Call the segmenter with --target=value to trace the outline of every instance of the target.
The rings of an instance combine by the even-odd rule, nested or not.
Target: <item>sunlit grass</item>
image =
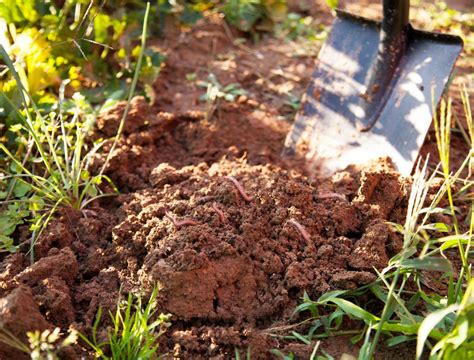
[[[9,161],[8,168],[3,169],[6,174],[1,180],[8,183],[2,204],[12,211],[25,211],[25,217],[32,217],[32,236],[30,248],[31,261],[34,262],[34,245],[44,229],[59,208],[68,207],[81,211],[94,201],[110,194],[102,191],[100,186],[105,180],[116,190],[112,182],[104,173],[121,136],[130,107],[131,100],[135,92],[145,50],[149,7],[148,3],[143,24],[140,51],[126,106],[120,122],[118,130],[103,165],[97,174],[91,174],[89,170],[92,158],[109,140],[99,141],[90,148],[86,141],[90,125],[94,125],[96,113],[89,107],[82,95],[76,93],[72,100],[66,101],[64,97],[66,81],[61,85],[58,102],[53,106],[54,111],[45,115],[26,88],[20,77],[15,64],[10,57],[4,47],[0,44],[0,54],[16,82],[22,105],[22,109],[17,109],[13,103],[3,94],[4,99],[16,113],[20,121],[9,130],[16,132],[17,142],[28,148],[21,162],[5,144],[0,143],[0,149],[6,156]],[[24,219],[4,218],[5,223],[0,223],[0,250],[15,250],[9,236],[18,224],[22,223]]]
[[[129,293],[126,301],[120,301],[117,305],[116,313],[110,313],[110,318],[112,322],[112,326],[108,330],[108,335],[106,341],[100,341],[97,337],[98,327],[101,320],[101,309],[98,313],[92,329],[92,339],[80,333],[80,337],[95,353],[96,358],[108,360],[150,359],[155,358],[159,345],[158,341],[160,337],[170,325],[169,320],[170,315],[156,314],[156,300],[158,293],[158,287],[152,291],[150,298],[145,306],[143,306],[141,296],[136,297]]]

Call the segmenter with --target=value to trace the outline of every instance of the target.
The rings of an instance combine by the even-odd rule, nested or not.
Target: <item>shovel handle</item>
[[[383,17],[380,34],[378,50],[375,60],[368,73],[365,81],[366,91],[363,95],[363,107],[367,116],[363,119],[357,119],[357,128],[361,131],[367,131],[371,129],[377,120],[382,110],[386,99],[386,95],[390,92],[391,83],[400,61],[406,51],[409,25],[409,20],[410,0],[383,0]]]
[[[399,37],[405,32],[409,23],[410,0],[383,0],[383,10],[382,33],[385,38],[386,39],[382,38],[382,41],[386,40],[387,43],[391,43],[396,42]]]

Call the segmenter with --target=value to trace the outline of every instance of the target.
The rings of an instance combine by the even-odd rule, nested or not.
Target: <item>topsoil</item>
[[[307,174],[301,159],[281,160],[280,153],[294,113],[285,101],[289,92],[298,96],[303,93],[314,65],[312,54],[294,57],[292,45],[282,40],[266,39],[255,45],[233,45],[233,36],[219,18],[211,17],[184,32],[173,26],[168,26],[166,39],[155,42],[167,55],[167,62],[155,86],[157,101],[150,106],[142,97],[135,97],[119,146],[112,157],[107,173],[121,190],[121,195],[96,203],[81,213],[65,208],[49,225],[35,247],[36,262],[31,266],[26,252],[0,256],[0,323],[25,342],[25,331],[73,327],[89,335],[99,306],[105,313],[115,309],[119,295],[130,291],[150,293],[155,284],[160,284],[159,311],[172,314],[171,327],[160,341],[160,352],[167,358],[196,359],[227,359],[233,357],[235,349],[251,350],[253,360],[272,358],[268,350],[275,348],[294,353],[298,359],[308,359],[314,345],[292,343],[273,336],[288,324],[305,291],[313,299],[330,290],[354,288],[375,280],[375,269],[382,269],[401,248],[401,238],[392,232],[386,220],[403,224],[411,181],[398,175],[387,158],[361,168],[350,167],[324,180]],[[193,71],[204,81],[210,71],[224,84],[238,82],[249,92],[232,103],[222,102],[209,120],[199,99],[204,91],[184,78]],[[110,137],[115,133],[125,105],[120,104],[98,119],[95,137]],[[343,353],[357,354],[358,348],[345,337],[322,341],[321,347],[337,358]],[[414,348],[405,347],[392,351],[380,350],[377,359],[412,358]],[[67,359],[91,358],[90,353],[78,345],[62,352],[61,357]],[[28,358],[23,354],[3,344],[0,349],[0,359]],[[28,232],[26,226],[16,234],[28,250]],[[108,320],[104,315],[99,337],[105,337]],[[459,158],[464,151],[462,141],[457,141]],[[99,157],[94,161],[97,168],[105,160]],[[429,139],[425,147],[434,147]]]

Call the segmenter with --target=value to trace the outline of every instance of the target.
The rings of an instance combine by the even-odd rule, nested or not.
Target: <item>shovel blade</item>
[[[440,99],[463,45],[462,40],[456,36],[424,32],[410,28],[408,32],[407,49],[400,62],[386,92],[378,119],[373,127],[367,131],[361,131],[359,125],[361,120],[371,115],[364,113],[363,98],[367,90],[363,84],[376,57],[379,43],[380,23],[345,13],[339,11],[327,41],[320,52],[317,66],[303,101],[302,109],[298,114],[285,143],[284,156],[304,152],[308,169],[323,175],[328,175],[351,164],[360,164],[382,157],[389,156],[402,174],[409,175],[428,131],[433,117],[433,111]]]

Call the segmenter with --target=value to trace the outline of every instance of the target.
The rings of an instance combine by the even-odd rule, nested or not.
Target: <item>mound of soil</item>
[[[82,213],[64,209],[59,219],[52,222],[36,246],[37,261],[30,267],[23,254],[10,255],[3,259],[0,276],[0,295],[5,305],[0,312],[0,318],[12,333],[21,337],[28,326],[22,319],[22,314],[8,310],[17,306],[39,309],[27,311],[37,317],[38,329],[72,326],[88,333],[99,306],[106,310],[113,310],[121,292],[145,290],[148,294],[157,283],[162,287],[159,297],[159,311],[172,314],[172,326],[161,344],[163,352],[182,358],[230,357],[237,348],[251,347],[254,358],[267,358],[269,349],[280,345],[267,334],[267,329],[288,320],[305,291],[314,298],[332,289],[349,289],[375,280],[373,268],[383,268],[400,246],[399,240],[385,223],[386,219],[401,221],[406,194],[405,183],[385,160],[359,171],[350,169],[325,180],[311,180],[297,171],[268,163],[263,165],[218,146],[221,159],[180,167],[162,161],[159,156],[149,159],[150,168],[153,163],[159,165],[142,172],[133,170],[137,160],[129,149],[143,145],[144,134],[161,133],[149,145],[157,150],[162,142],[176,147],[176,153],[193,148],[198,141],[195,137],[179,142],[165,125],[176,121],[174,129],[185,134],[208,123],[201,117],[148,118],[147,123],[139,123],[144,116],[133,116],[151,112],[147,107],[140,108],[141,100],[136,98],[130,124],[122,141],[130,147],[121,147],[110,166],[111,175],[124,174],[120,179],[131,188],[136,184],[144,189],[134,191]],[[4,347],[0,354],[6,358],[22,354]],[[83,350],[78,347],[63,357],[76,358]],[[105,117],[110,120],[121,115],[117,109]],[[181,161],[177,155],[174,163]]]
[[[195,358],[199,354],[205,358],[232,354],[232,348],[223,351],[227,344],[246,348],[252,341],[243,339],[235,343],[229,340],[229,331],[224,328],[216,332],[215,327],[231,327],[230,332],[244,334],[250,330],[254,333],[290,316],[305,291],[314,298],[332,289],[349,289],[375,280],[373,269],[386,266],[389,255],[400,246],[384,221],[405,197],[399,177],[385,165],[362,172],[362,185],[348,184],[350,174],[337,174],[336,179],[344,178],[347,187],[359,188],[359,192],[334,193],[330,183],[320,186],[309,183],[306,178],[274,166],[249,165],[244,159],[219,161],[211,166],[204,164],[177,169],[167,164],[162,164],[153,170],[150,177],[152,188],[134,193],[120,209],[120,223],[113,229],[113,241],[123,262],[127,264],[120,283],[131,281],[136,286],[160,283],[162,288],[160,301],[164,310],[173,314],[177,322],[188,331],[171,331],[175,352],[183,358]],[[201,346],[194,344],[211,330],[216,333]],[[254,356],[262,355],[253,346]],[[209,341],[219,346],[210,347]],[[260,351],[269,349],[268,344]]]

